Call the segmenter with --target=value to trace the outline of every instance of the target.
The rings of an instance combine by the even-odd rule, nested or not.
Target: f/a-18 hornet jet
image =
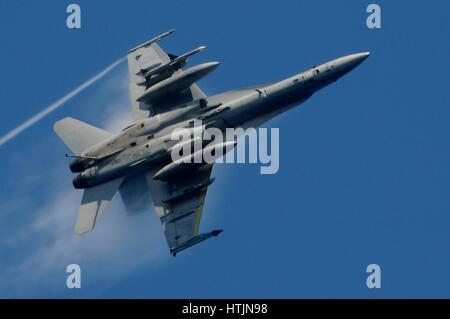
[[[70,170],[78,175],[72,180],[75,189],[84,189],[75,228],[76,234],[83,234],[93,229],[99,217],[118,190],[128,213],[140,212],[146,200],[152,199],[156,214],[160,218],[171,254],[175,256],[178,252],[219,234],[221,230],[198,234],[207,189],[215,179],[210,177],[213,164],[209,162],[189,163],[172,160],[170,153],[177,141],[171,140],[171,132],[177,128],[192,129],[194,120],[201,120],[204,128],[214,127],[223,131],[227,128],[240,128],[256,127],[287,110],[308,100],[314,93],[337,80],[360,64],[369,56],[368,52],[357,53],[338,58],[277,82],[270,84],[235,90],[207,97],[195,82],[206,76],[218,66],[218,62],[203,63],[186,69],[187,59],[205,48],[201,46],[180,56],[167,53],[156,43],[175,31],[170,30],[130,50],[128,54],[129,88],[134,124],[123,129],[120,133],[114,134],[69,117],[58,121],[54,125],[54,130],[74,155],[74,160],[70,164]],[[219,147],[228,148],[230,143],[225,141]]]

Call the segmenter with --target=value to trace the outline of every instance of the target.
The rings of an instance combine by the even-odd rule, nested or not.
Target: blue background
[[[82,29],[70,30],[65,27],[67,1],[1,1],[0,6],[0,80],[0,135],[3,135],[117,59],[130,48],[172,27],[178,31],[161,43],[167,51],[180,54],[204,43],[208,50],[193,58],[192,62],[220,60],[221,66],[199,84],[210,95],[234,88],[278,80],[340,56],[361,51],[371,51],[369,59],[344,78],[312,97],[308,102],[268,123],[269,127],[280,127],[280,171],[274,175],[260,175],[257,164],[216,165],[213,173],[217,178],[208,193],[201,230],[225,229],[223,234],[179,254],[176,258],[170,257],[160,226],[153,212],[128,219],[118,198],[91,234],[78,238],[72,232],[81,192],[73,190],[64,146],[51,131],[52,123],[67,115],[104,127],[114,117],[129,113],[125,64],[10,142],[0,147],[1,164],[0,171],[0,297],[289,297],[450,297],[450,174],[449,23],[450,1],[377,1],[382,10],[382,29],[373,31],[366,27],[368,1],[76,1],[82,11]],[[66,289],[67,264],[78,263],[82,269],[82,289]],[[382,268],[382,288],[370,290],[366,285],[366,267],[373,262]]]

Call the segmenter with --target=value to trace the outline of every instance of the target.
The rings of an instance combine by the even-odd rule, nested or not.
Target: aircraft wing
[[[148,87],[144,75],[145,72],[164,65],[170,62],[175,56],[167,54],[156,42],[174,31],[170,31],[160,36],[150,40],[143,44],[129,51],[128,56],[129,82],[129,90],[133,115],[135,121],[157,114],[173,107],[181,105],[200,98],[205,98],[206,96],[196,84],[192,85],[189,90],[166,96],[164,101],[158,101],[157,105],[148,104],[145,102],[140,102],[136,100]],[[173,74],[177,74],[184,71],[180,69]]]
[[[173,255],[182,250],[192,246],[212,236],[217,236],[220,231],[215,231],[199,235],[199,227],[208,186],[214,181],[210,178],[213,164],[208,164],[194,172],[183,174],[183,178],[168,182],[163,182],[153,179],[153,175],[158,169],[151,170],[146,174],[151,195],[156,214],[160,219],[168,245]]]

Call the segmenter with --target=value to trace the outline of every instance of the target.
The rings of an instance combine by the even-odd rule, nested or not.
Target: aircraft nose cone
[[[335,60],[336,67],[338,72],[338,77],[341,77],[355,68],[367,59],[370,54],[369,52],[360,52],[362,53],[357,53],[346,56]]]
[[[350,55],[347,56],[343,58],[342,65],[344,69],[346,69],[347,72],[353,69],[367,59],[370,54],[369,52],[361,52],[363,53],[358,53]]]
[[[352,56],[353,61],[357,64],[355,66],[359,65],[361,63],[365,60],[370,56],[370,52],[360,52],[362,53],[357,53],[353,55]]]

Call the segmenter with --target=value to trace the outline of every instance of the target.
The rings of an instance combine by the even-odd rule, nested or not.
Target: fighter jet
[[[214,180],[211,176],[213,164],[208,162],[184,164],[172,160],[170,153],[177,141],[171,140],[171,132],[177,128],[192,128],[193,120],[202,120],[206,127],[215,127],[223,131],[228,127],[256,127],[278,115],[306,101],[316,92],[339,79],[360,64],[369,56],[369,52],[356,53],[335,59],[274,83],[230,91],[209,97],[195,83],[217,68],[219,62],[211,62],[185,68],[189,57],[205,49],[203,45],[180,56],[167,53],[158,45],[159,41],[175,31],[170,30],[128,51],[129,89],[134,124],[125,128],[117,135],[69,117],[58,121],[54,124],[54,131],[72,152],[74,158],[70,164],[70,170],[77,174],[73,180],[73,187],[84,190],[75,228],[76,234],[83,234],[92,230],[100,216],[118,190],[127,211],[131,214],[145,210],[146,204],[151,197],[155,211],[162,224],[165,236],[172,255],[218,234],[223,230],[214,230],[210,232],[199,234],[199,227],[207,190]],[[219,147],[229,148],[231,142],[223,142]]]

